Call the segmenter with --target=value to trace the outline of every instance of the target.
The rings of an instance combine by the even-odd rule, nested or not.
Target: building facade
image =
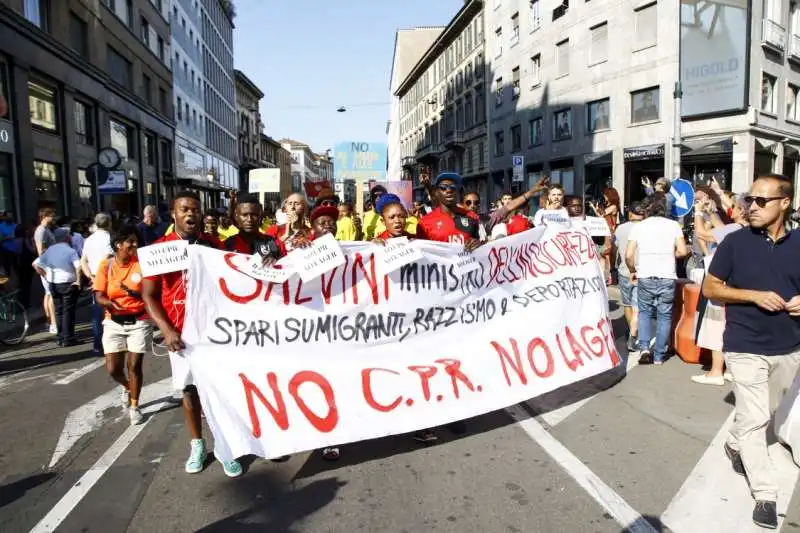
[[[292,186],[291,163],[291,153],[282,147],[280,142],[267,135],[262,133],[260,142],[263,161],[266,168],[276,168],[280,170],[280,179],[279,192],[275,193],[266,193],[262,200],[266,208],[273,213],[278,209],[282,201],[293,192]]]
[[[319,177],[316,164],[316,155],[307,144],[290,139],[282,139],[280,142],[283,148],[289,152],[291,156],[292,191],[300,192],[304,191],[304,182],[317,181]]]
[[[137,215],[145,204],[157,202],[164,183],[172,177],[174,128],[168,9],[155,0],[131,0],[127,2],[104,0],[88,4],[78,0],[0,0],[0,159],[0,209],[12,212],[18,221],[33,222],[40,207],[54,207],[60,216],[85,217],[99,209]],[[119,169],[126,173],[126,191],[97,196],[93,168],[101,148],[114,147],[123,158]]]
[[[730,30],[731,38],[742,40],[743,105],[739,109],[705,113],[680,121],[681,141],[676,143],[676,113],[680,112],[673,94],[679,75],[679,3],[662,1],[628,2],[601,0],[570,5],[560,0],[490,0],[486,10],[488,69],[492,86],[489,98],[492,179],[495,197],[502,188],[528,189],[544,172],[570,192],[598,198],[605,186],[613,186],[626,203],[643,197],[642,179],[679,175],[704,186],[713,175],[723,187],[739,192],[746,191],[755,173],[780,172],[796,177],[800,142],[800,111],[796,110],[800,75],[800,36],[796,4],[777,0],[751,3],[749,16],[740,5],[710,6],[732,26],[739,9],[745,18],[739,31]],[[704,16],[697,6],[684,5],[683,27],[699,27]],[[513,157],[523,156],[524,170],[513,182]]]
[[[400,99],[394,94],[399,86],[444,28],[445,27],[423,27],[408,29],[401,29],[396,32],[390,83],[391,102],[390,115],[387,126],[388,143],[387,141],[388,157],[387,180],[395,181],[411,177],[408,168],[404,171],[402,164],[402,155],[400,151]]]
[[[329,154],[331,153],[329,152],[322,154],[315,154],[315,159],[314,163],[316,168],[317,179],[327,181],[330,183],[332,188],[334,183],[334,166],[333,159]]]
[[[183,189],[193,190],[200,195],[204,208],[218,207],[227,203],[227,192],[239,188],[238,159],[236,137],[236,118],[232,36],[234,11],[231,3],[221,0],[171,0],[171,17],[172,59],[174,79],[176,133],[175,138],[176,172],[168,190],[170,194]]]
[[[394,93],[400,103],[400,138],[399,151],[402,165],[415,177],[415,199],[423,199],[423,191],[417,180],[419,164],[430,167],[433,173],[444,171],[456,171],[464,175],[466,190],[477,190],[485,200],[488,180],[486,92],[486,66],[484,46],[484,2],[480,0],[468,0],[426,51]]]
[[[250,170],[265,167],[266,163],[262,149],[262,136],[263,124],[261,117],[259,105],[264,93],[241,71],[235,69],[237,119],[238,127],[239,167],[239,188],[243,191],[249,191],[249,182],[248,175]]]

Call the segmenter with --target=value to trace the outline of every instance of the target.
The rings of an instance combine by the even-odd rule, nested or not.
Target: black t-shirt
[[[794,230],[774,243],[764,232],[755,229],[744,228],[726,236],[716,251],[708,272],[733,288],[775,292],[787,301],[800,293],[800,231]],[[800,349],[800,317],[792,317],[785,311],[775,313],[765,311],[753,304],[726,304],[726,324],[723,339],[723,349],[727,352],[748,353],[762,355],[784,355]]]

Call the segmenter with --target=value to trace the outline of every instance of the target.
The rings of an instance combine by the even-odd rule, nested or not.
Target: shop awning
[[[665,148],[663,144],[659,144],[655,145],[648,145],[629,148],[625,148],[623,151],[623,156],[624,160],[639,160],[663,158],[665,153]]]
[[[682,144],[682,157],[702,156],[719,154],[732,153],[733,149],[733,138],[729,136],[727,137],[721,137],[685,140]]]
[[[584,165],[589,166],[595,165],[593,166],[611,165],[613,161],[613,151],[607,151],[595,152],[583,155]]]

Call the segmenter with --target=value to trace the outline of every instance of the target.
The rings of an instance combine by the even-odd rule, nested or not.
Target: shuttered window
[[[657,43],[657,2],[641,8],[635,10],[635,44],[637,49],[653,46]]]
[[[565,76],[569,73],[570,67],[569,40],[564,40],[556,45],[557,47],[557,68],[558,76]]]
[[[608,26],[607,22],[605,22],[591,29],[591,37],[592,41],[591,46],[591,60],[592,64],[595,64],[606,61],[608,57]]]

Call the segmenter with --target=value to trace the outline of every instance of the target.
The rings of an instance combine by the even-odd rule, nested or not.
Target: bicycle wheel
[[[7,345],[17,345],[23,342],[27,334],[29,327],[29,323],[27,313],[21,303],[14,298],[4,299],[0,305],[3,309],[1,314],[3,319],[0,323],[0,343]]]

